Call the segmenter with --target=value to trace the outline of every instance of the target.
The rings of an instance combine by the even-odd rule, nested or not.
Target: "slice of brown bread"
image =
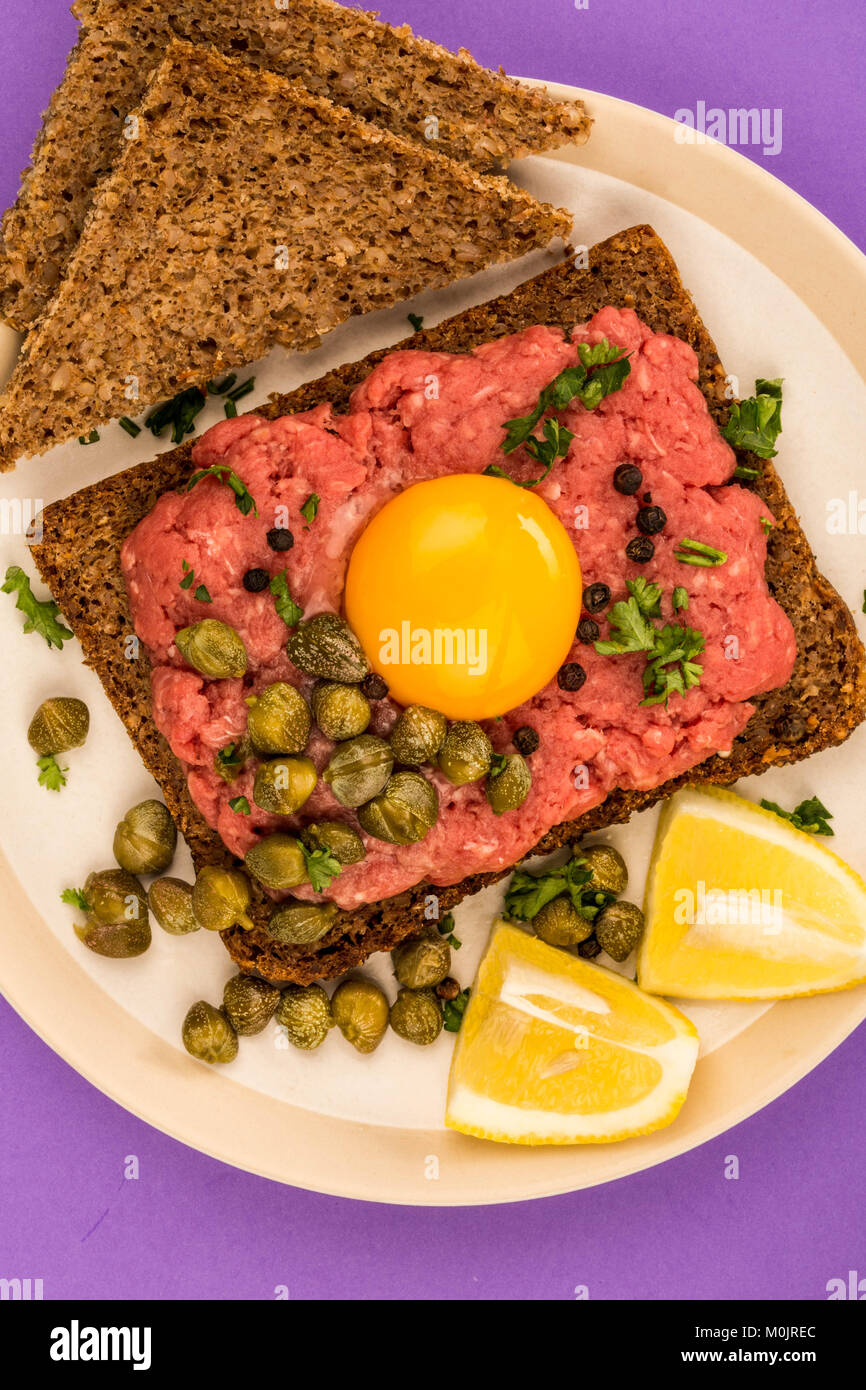
[[[15,205],[5,215],[0,232],[0,318],[23,331],[44,311],[76,242],[97,181],[113,166],[123,146],[123,122],[140,103],[148,78],[173,37],[211,45],[230,56],[301,81],[310,92],[328,98],[411,141],[469,163],[478,170],[490,170],[506,159],[587,140],[591,123],[581,102],[557,102],[542,89],[530,88],[479,66],[465,50],[455,54],[413,35],[407,26],[392,28],[368,13],[322,0],[242,0],[82,0],[73,8],[85,27],[49,106]]]
[[[648,792],[616,792],[581,819],[555,827],[536,847],[545,853],[653,804],[686,783],[729,783],[779,764],[796,761],[845,740],[866,715],[866,658],[848,608],[819,570],[773,464],[742,453],[740,462],[761,469],[757,489],[778,521],[769,542],[767,577],[771,590],[790,617],[797,636],[798,658],[789,684],[756,699],[754,715],[728,757],[714,756],[684,777]],[[86,662],[96,671],[190,845],[196,865],[231,862],[231,857],[192,804],[181,769],[151,722],[148,664],[125,659],[124,640],[132,630],[118,556],[122,541],[164,490],[179,485],[191,471],[191,444],[185,444],[153,461],[94,485],[45,509],[43,543],[33,549],[38,568],[82,644]],[[590,249],[588,270],[565,263],[526,283],[507,296],[469,310],[408,340],[402,345],[457,352],[540,322],[569,329],[607,304],[631,308],[655,330],[672,333],[690,343],[700,359],[700,384],[714,418],[722,423],[731,405],[725,398],[725,373],[713,344],[665,246],[650,227],[638,225]],[[262,930],[225,932],[225,943],[238,966],[273,980],[307,982],[340,974],[379,950],[388,950],[422,925],[425,894],[436,891],[442,912],[500,876],[487,874],[435,891],[425,885],[342,918],[315,947],[280,946]],[[270,418],[328,402],[345,409],[351,391],[386,354],[381,350],[273,401],[257,412]],[[267,918],[264,901],[255,907],[257,922]]]
[[[137,393],[134,410],[265,355],[274,344],[303,351],[346,318],[403,301],[422,289],[439,287],[570,234],[572,215],[539,202],[503,178],[476,174],[464,165],[385,132],[282,77],[221,56],[216,50],[175,42],[156,71],[135,118],[137,124],[114,171],[101,185],[51,307],[30,334],[0,403],[0,468],[129,412],[131,389]]]

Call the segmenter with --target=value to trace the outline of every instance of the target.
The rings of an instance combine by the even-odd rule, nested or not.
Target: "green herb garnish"
[[[135,439],[141,432],[141,427],[127,417],[121,417],[118,422],[123,430]]]
[[[763,808],[771,811],[797,828],[814,835],[833,836],[834,832],[828,823],[834,817],[816,796],[800,802],[791,812],[784,811],[778,804],[763,798],[760,803]]]
[[[210,379],[206,384],[206,390],[209,395],[225,396],[233,387],[237,379],[236,373],[229,373],[220,383]]]
[[[189,491],[200,482],[203,478],[211,476],[228,486],[233,492],[235,496],[235,504],[244,516],[251,514],[258,516],[258,510],[254,499],[240,477],[229,466],[216,464],[194,473],[187,483],[185,490]]]
[[[204,584],[200,584],[196,589],[193,596],[198,601],[206,603],[212,603],[212,598]]]
[[[533,488],[546,479],[552,469],[557,458],[566,456],[571,442],[574,436],[556,420],[550,418],[544,422],[543,430],[545,438],[542,442],[533,435],[525,441],[524,450],[544,467],[544,472],[537,478],[526,481],[519,481],[498,465],[492,463],[483,471],[487,475],[505,479],[523,488]]]
[[[864,589],[864,599],[861,611],[866,615],[866,589]]]
[[[455,924],[453,914],[449,912],[442,918],[438,924],[438,930],[441,935],[445,936],[449,944],[455,949],[461,949],[463,943],[458,939],[454,933],[454,928]]]
[[[715,567],[726,563],[728,558],[727,553],[703,543],[685,537],[677,546],[674,551],[675,558],[682,563],[702,567]]]
[[[531,921],[546,904],[563,894],[567,894],[578,913],[583,911],[585,887],[591,882],[592,873],[586,861],[578,854],[567,863],[559,868],[537,874],[519,868],[514,872],[505,896],[505,909],[510,916],[522,921]]]
[[[85,438],[83,435],[78,437],[78,441],[80,445],[85,446],[99,442],[100,437],[98,432],[94,427]]]
[[[466,988],[451,1001],[446,1001],[443,1012],[443,1024],[445,1031],[456,1033],[460,1031],[464,1015],[469,1002],[470,994],[470,989]]]
[[[637,579],[627,581],[627,587],[642,616],[648,619],[661,617],[661,606],[662,590],[658,584],[648,581],[640,575]]]
[[[24,633],[36,632],[44,638],[49,645],[62,649],[63,643],[73,637],[73,633],[58,621],[59,607],[53,600],[39,600],[33,595],[28,576],[19,566],[13,565],[7,569],[4,582],[2,586],[2,593],[17,593],[16,608],[24,614],[26,619],[23,628]]]
[[[230,399],[226,399],[224,406],[224,412],[227,419],[236,418],[238,414],[236,403]]]
[[[614,604],[610,614],[610,638],[595,642],[595,650],[601,654],[615,656],[635,652],[646,652],[647,664],[642,674],[645,696],[642,705],[666,704],[672,694],[684,694],[699,683],[703,668],[693,659],[704,650],[705,640],[699,631],[674,624],[657,627],[649,619],[659,614],[657,602],[649,607],[657,587],[640,579],[626,582],[631,596]],[[674,598],[685,596],[687,606],[688,596],[683,589],[677,589]]]
[[[230,798],[228,803],[233,812],[240,814],[247,815],[251,814],[251,809],[248,799],[244,796],[237,796],[239,797]]]
[[[233,387],[225,393],[231,402],[236,402],[244,397],[248,394],[253,391],[255,384],[255,377],[250,377],[239,385]]]
[[[270,592],[274,595],[277,613],[290,628],[296,626],[303,616],[303,610],[292,598],[288,587],[287,574],[283,571],[272,578],[269,585]]]
[[[87,914],[91,910],[90,905],[82,890],[78,889],[66,889],[61,892],[60,897],[63,902],[69,905],[76,907],[83,912]]]
[[[409,321],[415,332],[419,332],[423,326],[423,316],[410,312],[407,316]]]
[[[774,523],[762,515],[759,519],[761,526],[765,536],[769,536],[774,528]]]
[[[736,479],[745,480],[753,480],[759,478],[759,470],[755,468],[749,467],[742,465],[737,465],[732,476]]]
[[[247,760],[247,755],[241,745],[231,742],[216,753],[214,760],[215,770],[227,781],[233,781]]]
[[[50,790],[58,791],[67,784],[65,774],[68,769],[62,769],[56,760],[55,755],[47,755],[37,759],[37,765],[40,770],[38,780],[39,785],[43,786]]]
[[[313,492],[307,498],[300,508],[300,513],[308,524],[311,524],[316,518],[321,499],[317,493]]]
[[[672,605],[675,612],[687,610],[689,606],[689,596],[687,590],[681,586],[676,586],[673,591],[672,600]]]
[[[184,590],[188,590],[192,585],[194,581],[194,571],[187,561],[183,559],[182,565],[184,576],[179,583],[179,587]]]
[[[323,892],[328,888],[333,878],[341,873],[342,865],[325,846],[310,852],[303,844],[301,846],[310,884],[315,892]]]
[[[754,396],[733,404],[728,421],[721,431],[722,436],[734,447],[746,450],[763,459],[771,459],[778,452],[773,446],[782,430],[781,416],[783,379],[768,380],[756,379]]]
[[[186,389],[158,406],[145,417],[144,424],[156,437],[160,437],[167,426],[171,426],[171,439],[173,443],[181,443],[186,434],[194,433],[194,421],[204,407],[206,400],[206,394],[200,387],[194,386]]]

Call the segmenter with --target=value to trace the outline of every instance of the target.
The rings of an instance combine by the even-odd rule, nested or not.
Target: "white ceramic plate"
[[[337,1037],[312,1056],[281,1046],[277,1027],[243,1043],[238,1061],[225,1070],[195,1065],[179,1046],[179,1022],[193,998],[219,999],[231,967],[218,938],[205,932],[175,940],[157,930],[148,955],[131,963],[102,960],[79,946],[59,891],[109,863],[112,829],[125,808],[155,791],[93,674],[81,666],[74,642],[60,654],[21,632],[21,618],[5,595],[0,603],[0,631],[8,676],[0,700],[6,747],[0,878],[5,895],[0,934],[0,982],[7,997],[45,1040],[94,1084],[156,1127],[223,1160],[282,1181],[351,1197],[422,1205],[502,1202],[575,1189],[634,1172],[695,1146],[768,1103],[824,1058],[866,1016],[866,989],[773,1006],[688,1005],[702,1036],[702,1054],[687,1104],[673,1127],[620,1145],[530,1151],[474,1141],[445,1131],[441,1121],[452,1039],[446,1034],[430,1050],[413,1049],[390,1034],[373,1058],[361,1058]],[[685,146],[675,142],[673,122],[619,100],[561,87],[561,96],[584,95],[597,121],[588,147],[515,165],[516,179],[540,197],[574,209],[576,242],[589,245],[633,223],[651,222],[671,249],[726,364],[747,396],[755,376],[785,376],[785,431],[779,463],[823,568],[853,608],[859,611],[865,578],[858,535],[827,532],[828,503],[847,498],[857,476],[866,403],[866,347],[857,331],[866,287],[865,259],[830,223],[761,169],[719,145]],[[515,265],[343,327],[306,357],[275,353],[256,368],[256,401],[405,337],[409,307],[431,323],[510,288],[551,261],[538,253]],[[847,746],[740,787],[791,804],[816,791],[836,813],[836,849],[863,873],[866,863],[860,830],[865,736],[861,731]],[[68,445],[2,479],[5,533],[16,501],[25,511],[152,455],[155,443],[146,432],[133,442],[114,424],[95,446]],[[87,747],[68,755],[69,783],[59,796],[38,788],[33,756],[22,735],[34,707],[46,694],[79,694],[92,710]],[[470,982],[503,891],[496,886],[459,907],[455,974]],[[628,854],[633,897],[640,892],[655,821],[651,811],[609,835]],[[0,568],[16,562],[33,571],[23,538],[1,535]],[[385,984],[391,975],[385,957],[368,967]],[[14,352],[14,334],[0,340],[0,363]],[[189,859],[183,848],[172,871],[189,877]],[[214,402],[198,423],[211,424],[221,413]]]

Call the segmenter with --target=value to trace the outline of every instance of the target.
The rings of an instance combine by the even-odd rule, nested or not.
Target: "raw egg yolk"
[[[362,532],[350,558],[345,591],[345,617],[361,643],[372,668],[386,680],[394,698],[402,705],[424,704],[454,719],[483,719],[503,714],[527,700],[550,681],[572,647],[580,612],[581,574],[575,549],[563,525],[540,497],[506,480],[475,474],[456,474],[412,485],[384,506]]]

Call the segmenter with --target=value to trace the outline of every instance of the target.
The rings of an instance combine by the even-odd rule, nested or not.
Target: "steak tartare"
[[[663,703],[644,705],[646,654],[608,655],[577,639],[567,661],[579,663],[587,677],[576,690],[551,682],[521,706],[483,725],[496,751],[507,752],[518,729],[529,724],[541,741],[531,758],[532,788],[519,810],[496,816],[479,782],[456,787],[436,770],[424,769],[439,793],[439,820],[418,844],[393,845],[362,833],[367,858],[345,867],[321,896],[307,886],[293,890],[294,897],[328,898],[347,910],[392,896],[422,881],[441,886],[516,864],[550,828],[601,803],[612,789],[650,789],[729,748],[752,714],[750,698],[787,682],[797,653],[790,621],[768,591],[764,575],[767,531],[774,521],[757,495],[730,483],[736,460],[708,413],[692,348],[674,337],[654,333],[631,311],[606,308],[570,334],[539,325],[460,355],[413,350],[392,352],[356,390],[348,414],[338,415],[327,405],[269,422],[253,414],[220,423],[205,433],[192,449],[196,468],[228,467],[255,499],[257,514],[243,514],[231,489],[211,475],[189,490],[165,493],[127,539],[121,555],[134,626],[150,657],[154,720],[184,768],[192,800],[233,853],[242,857],[263,835],[323,819],[340,819],[359,831],[356,815],[339,804],[321,779],[300,813],[290,819],[269,814],[253,802],[254,757],[229,785],[215,769],[215,756],[247,732],[247,698],[282,680],[309,694],[313,682],[291,664],[286,651],[287,627],[267,586],[251,593],[242,581],[251,569],[285,577],[289,592],[305,616],[340,611],[348,561],[364,526],[389,500],[412,483],[452,473],[477,473],[502,462],[503,422],[529,414],[552,379],[578,361],[577,345],[610,341],[630,356],[625,384],[590,411],[576,400],[557,415],[574,439],[536,490],[565,527],[577,550],[585,585],[606,585],[614,601],[627,598],[627,582],[643,578],[662,588],[661,621],[676,623],[671,594],[688,589],[688,625],[703,635],[700,683]],[[249,662],[243,677],[209,680],[189,668],[175,642],[178,631],[207,617],[228,622],[244,642]],[[638,534],[637,511],[649,505],[666,519],[648,563],[628,557],[625,545]],[[727,556],[721,565],[684,564],[676,552],[685,536]],[[387,736],[400,710],[388,699],[376,702],[370,732]],[[626,463],[641,470],[640,496],[613,487],[613,472]],[[538,463],[521,450],[509,456],[509,469],[519,481],[537,477]],[[334,746],[315,730],[306,751],[321,772]],[[273,549],[267,534],[290,527],[295,542],[287,552]],[[608,638],[610,609],[595,615],[601,640]],[[315,493],[319,508],[312,524],[300,510]],[[249,815],[232,808],[245,797]]]

